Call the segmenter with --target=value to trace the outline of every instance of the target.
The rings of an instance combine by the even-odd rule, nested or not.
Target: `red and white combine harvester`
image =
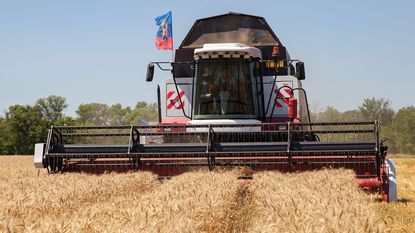
[[[175,53],[175,62],[153,62],[149,64],[146,79],[152,81],[155,67],[172,72],[172,77],[164,80],[158,87],[159,124],[147,126],[136,125],[120,126],[51,126],[46,143],[35,145],[35,166],[48,168],[50,173],[69,171],[148,170],[163,176],[177,175],[190,170],[204,167],[210,170],[220,167],[248,167],[254,171],[273,170],[284,172],[294,172],[327,168],[340,168],[353,169],[360,184],[363,188],[381,193],[385,201],[396,201],[395,168],[393,162],[385,158],[387,149],[379,138],[379,124],[375,122],[334,122],[314,123],[310,121],[306,92],[302,87],[301,81],[305,79],[304,62],[291,59],[287,50],[262,17],[232,13],[197,20]]]

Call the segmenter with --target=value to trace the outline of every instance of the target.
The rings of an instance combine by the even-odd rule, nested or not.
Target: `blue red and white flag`
[[[159,27],[159,29],[156,36],[156,47],[161,50],[173,50],[173,44],[172,23],[172,13],[170,10],[169,12],[163,15],[156,18],[155,19],[156,23]]]

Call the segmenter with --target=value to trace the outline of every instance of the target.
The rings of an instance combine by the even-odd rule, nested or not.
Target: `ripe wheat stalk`
[[[98,176],[87,174],[66,174],[48,175],[43,171],[38,178],[29,158],[25,160],[8,157],[0,159],[0,232],[380,232],[384,230],[384,226],[378,219],[369,195],[365,194],[358,188],[352,172],[347,170],[329,170],[289,174],[283,174],[275,172],[255,172],[252,185],[248,185],[236,179],[240,171],[236,170],[208,172],[204,171],[194,171],[162,181],[157,180],[156,176],[148,172],[141,172],[121,174],[110,173]]]

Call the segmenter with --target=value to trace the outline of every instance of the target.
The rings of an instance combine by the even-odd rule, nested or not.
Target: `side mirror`
[[[147,82],[151,82],[153,80],[154,72],[154,65],[153,63],[149,63],[147,69],[146,80]]]
[[[296,76],[298,79],[299,80],[304,80],[305,78],[305,72],[304,63],[302,62],[297,62],[296,65]]]

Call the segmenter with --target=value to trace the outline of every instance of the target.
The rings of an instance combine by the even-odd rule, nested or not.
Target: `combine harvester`
[[[336,122],[314,123],[310,121],[306,92],[302,87],[301,80],[305,80],[305,71],[303,62],[291,59],[287,50],[262,17],[231,13],[197,20],[175,53],[175,62],[153,62],[148,65],[146,81],[152,81],[155,67],[172,72],[172,77],[165,79],[157,89],[158,98],[159,124],[147,126],[51,126],[46,142],[35,146],[35,166],[48,169],[50,173],[69,171],[90,171],[95,172],[128,170],[151,171],[161,176],[170,176],[203,167],[210,170],[220,167],[248,167],[253,170],[275,170],[283,172],[294,172],[327,168],[345,168],[355,170],[360,187],[381,193],[385,201],[396,201],[395,168],[393,162],[385,158],[387,149],[379,138],[379,124],[375,122]]]

